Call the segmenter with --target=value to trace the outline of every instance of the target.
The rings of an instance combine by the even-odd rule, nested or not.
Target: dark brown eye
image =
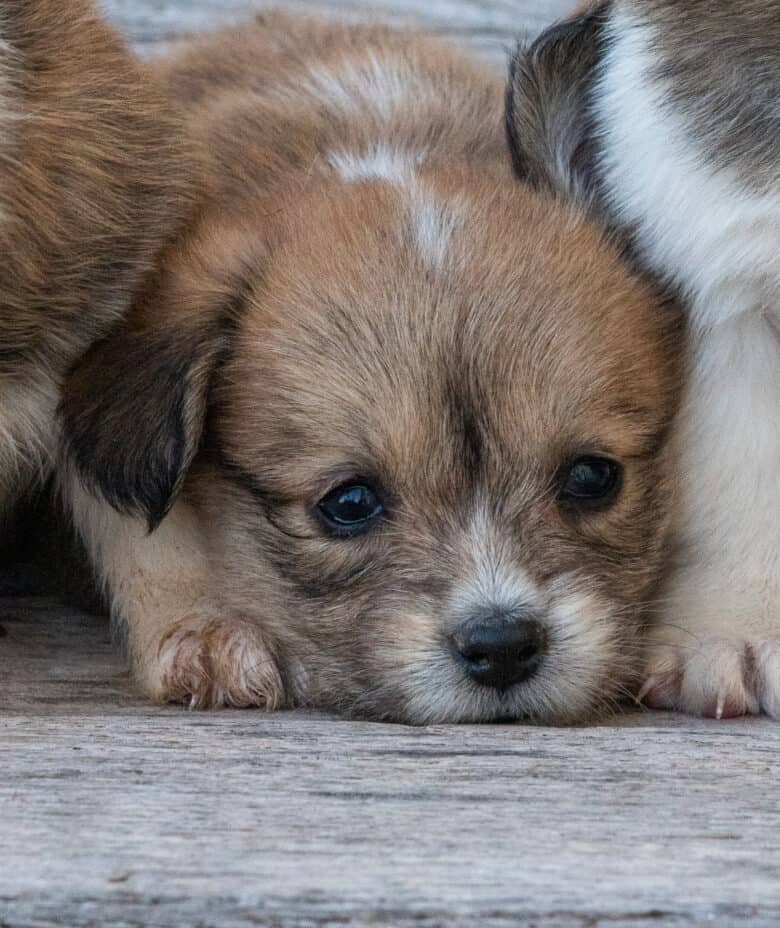
[[[576,459],[562,470],[560,480],[559,501],[569,506],[584,509],[596,510],[606,508],[613,504],[619,494],[622,485],[623,471],[621,465],[610,459],[591,456]]]
[[[359,535],[368,530],[373,523],[384,513],[385,508],[377,492],[365,483],[343,484],[329,493],[320,501],[317,507],[320,520],[326,530],[333,535],[340,537]]]

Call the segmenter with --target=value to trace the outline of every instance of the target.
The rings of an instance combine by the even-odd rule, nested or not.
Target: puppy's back
[[[183,188],[181,123],[119,39],[84,0],[31,0],[22,4],[4,4],[0,21],[0,141],[3,156],[0,168],[0,293],[4,306],[0,335],[4,350],[47,351],[41,342],[56,324],[95,335],[122,312],[141,275],[147,271],[169,227],[171,213],[180,214]]]
[[[20,474],[49,457],[59,380],[84,349],[123,315],[165,240],[186,210],[189,154],[184,148],[182,122],[150,77],[93,9],[90,0],[28,0],[0,5],[0,350],[0,497]]]

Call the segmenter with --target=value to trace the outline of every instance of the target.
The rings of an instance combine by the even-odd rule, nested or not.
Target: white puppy
[[[780,719],[780,256],[780,3],[768,0],[610,0],[553,29],[516,57],[508,97],[507,124],[519,175],[589,205],[627,233],[634,256],[680,291],[691,309],[690,384],[676,433],[680,472],[671,572],[659,603],[659,618],[650,635],[644,696],[650,705],[721,717],[761,711]]]

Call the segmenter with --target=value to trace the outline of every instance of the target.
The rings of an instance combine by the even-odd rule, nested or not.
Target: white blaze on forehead
[[[416,169],[426,161],[426,153],[405,151],[382,144],[378,144],[363,151],[353,152],[342,150],[329,153],[325,160],[346,183],[370,181],[388,182],[394,185],[403,199],[406,217],[403,234],[408,235],[411,229],[412,238],[421,257],[438,270],[444,265],[452,239],[463,223],[459,205],[436,197],[418,176]]]
[[[461,221],[459,210],[454,204],[438,200],[431,191],[427,190],[417,182],[411,189],[411,198],[412,220],[416,243],[419,253],[437,269],[443,266],[453,237],[460,227]]]
[[[326,159],[345,182],[356,182],[368,180],[383,180],[395,183],[409,182],[413,179],[415,167],[424,161],[424,155],[420,153],[416,154],[395,149],[380,143],[363,152],[336,151],[329,154]]]
[[[329,67],[312,67],[296,90],[302,89],[339,113],[353,118],[365,113],[374,121],[389,122],[395,117],[416,110],[430,102],[439,102],[439,94],[433,80],[411,64],[396,57],[384,58],[374,50],[357,57],[340,61]],[[413,239],[422,258],[438,269],[443,265],[452,236],[459,224],[459,217],[452,205],[440,202],[418,179],[415,169],[428,159],[426,152],[404,150],[382,142],[357,151],[336,150],[327,155],[325,160],[345,182],[376,180],[394,183],[405,195]]]

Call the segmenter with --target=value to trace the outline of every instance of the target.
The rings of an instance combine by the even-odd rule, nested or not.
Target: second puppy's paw
[[[694,715],[720,719],[764,713],[780,721],[780,638],[714,638],[697,641],[681,631],[670,637],[668,633],[652,642],[645,673],[645,681],[639,699],[651,708],[679,710]]]
[[[156,701],[184,703],[193,708],[236,707],[257,707],[269,710],[277,709],[284,703],[284,687],[276,659],[257,627],[245,622],[225,620],[206,620],[192,618],[182,620],[168,628],[163,636],[134,661],[134,673],[146,693]]]

